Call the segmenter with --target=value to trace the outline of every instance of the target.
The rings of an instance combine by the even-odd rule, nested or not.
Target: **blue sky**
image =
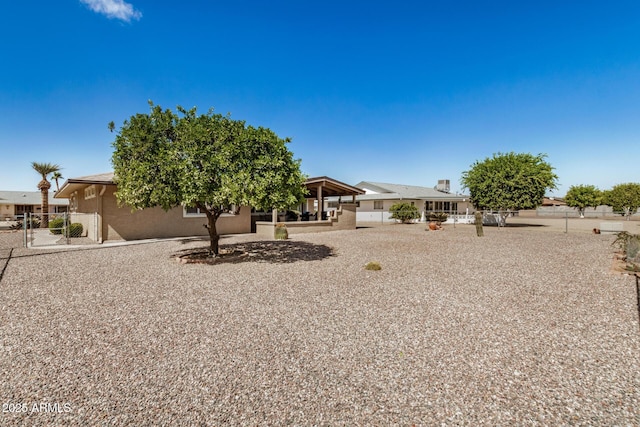
[[[148,111],[148,99],[166,108],[197,106],[200,111],[215,110],[294,139],[289,146],[309,176],[327,175],[353,185],[362,180],[432,186],[440,179],[451,179],[452,191],[460,191],[460,174],[475,162],[498,152],[546,153],[559,178],[560,188],[551,194],[561,197],[572,184],[593,184],[604,190],[622,182],[639,182],[640,142],[640,1],[481,1],[239,0],[235,1],[89,0],[29,0],[5,2],[0,19],[0,35],[3,41],[0,71],[0,190],[35,190],[39,178],[30,166],[31,161],[59,163],[65,178],[110,171],[113,136],[106,127],[112,119],[118,127],[132,114]]]

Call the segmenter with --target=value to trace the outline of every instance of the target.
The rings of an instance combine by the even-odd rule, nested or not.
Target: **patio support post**
[[[272,223],[275,224],[278,222],[278,212],[277,208],[274,208],[272,212]]]
[[[318,211],[316,219],[318,221],[322,220],[323,203],[323,199],[322,190],[323,186],[321,183],[318,187],[317,193]]]

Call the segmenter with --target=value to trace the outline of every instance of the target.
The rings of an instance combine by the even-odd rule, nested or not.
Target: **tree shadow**
[[[548,227],[548,225],[540,224],[519,223],[511,223],[507,222],[504,227],[511,228],[530,227]]]
[[[234,264],[250,262],[263,262],[280,264],[304,261],[315,261],[325,259],[336,255],[331,247],[300,241],[290,241],[262,241],[244,242],[220,245],[220,253],[216,258],[208,256],[208,246],[182,250],[172,256],[182,263],[219,264]]]

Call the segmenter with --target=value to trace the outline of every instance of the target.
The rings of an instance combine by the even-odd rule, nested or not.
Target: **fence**
[[[24,215],[5,215],[0,218],[0,252],[3,253],[8,250],[21,247],[26,246],[26,237],[23,228],[23,223]]]
[[[416,223],[424,223],[430,221],[430,216],[435,214],[446,215],[446,219],[442,222],[450,224],[472,224],[474,221],[474,216],[472,215],[446,212],[422,212],[418,211],[418,218],[412,221]],[[387,210],[381,210],[373,212],[366,212],[356,211],[356,221],[359,223],[369,223],[390,224],[398,222],[398,220],[391,218],[392,213]],[[410,216],[414,211],[398,211],[401,217],[404,212]]]
[[[27,214],[19,224],[23,228],[25,246],[32,247],[38,247],[60,245],[95,243],[97,234],[97,214],[78,214],[66,213],[32,214]]]

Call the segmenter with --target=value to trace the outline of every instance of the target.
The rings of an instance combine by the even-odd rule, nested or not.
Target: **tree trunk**
[[[43,179],[38,186],[41,192],[41,212],[42,216],[40,224],[40,228],[48,228],[48,219],[49,221],[48,212],[48,192],[50,188],[49,182]]]
[[[217,220],[221,213],[216,211],[212,212],[204,206],[198,206],[202,212],[204,210],[207,216],[208,222],[205,226],[208,230],[210,241],[209,256],[213,257],[217,257],[219,254],[219,239],[220,237],[217,232],[216,225]]]
[[[476,211],[474,215],[475,217],[475,225],[478,238],[483,236],[483,226],[482,222],[483,216],[481,211]]]

